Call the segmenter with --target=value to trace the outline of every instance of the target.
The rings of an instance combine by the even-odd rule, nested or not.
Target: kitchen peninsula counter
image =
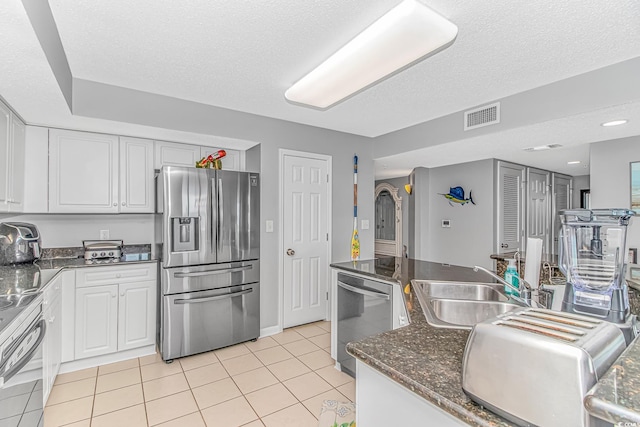
[[[381,258],[381,259],[336,263],[330,266],[336,269],[362,275],[375,279],[398,283],[402,287],[410,322],[408,326],[367,338],[347,345],[347,351],[358,359],[460,420],[471,425],[484,426],[512,426],[509,421],[479,406],[466,396],[462,389],[462,358],[469,331],[463,330],[435,328],[428,324],[411,286],[407,286],[412,279],[471,281],[487,282],[491,278],[470,268],[403,258]]]

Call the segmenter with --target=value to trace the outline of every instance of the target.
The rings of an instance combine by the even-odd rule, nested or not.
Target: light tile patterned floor
[[[330,355],[330,322],[317,322],[285,330],[280,334],[206,353],[176,360],[171,364],[166,364],[156,355],[126,361],[84,370],[58,376],[45,411],[45,427],[109,427],[116,426],[139,427],[155,426],[168,427],[294,427],[316,427],[321,405],[324,399],[355,401],[355,383],[352,378],[336,370]]]

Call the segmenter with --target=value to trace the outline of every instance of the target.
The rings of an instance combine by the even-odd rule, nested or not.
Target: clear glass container
[[[626,290],[626,284],[624,280],[626,265],[626,239],[629,220],[635,212],[624,209],[605,209],[595,210],[578,209],[562,211],[560,215],[562,221],[561,248],[559,262],[569,284],[573,286],[573,304],[602,309],[611,308],[612,295],[615,290]],[[624,291],[624,306],[628,307],[628,294]]]

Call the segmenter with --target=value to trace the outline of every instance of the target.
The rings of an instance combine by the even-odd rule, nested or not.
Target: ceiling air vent
[[[500,123],[500,103],[498,102],[493,104],[487,105],[471,110],[464,112],[464,129],[465,131],[489,125]]]

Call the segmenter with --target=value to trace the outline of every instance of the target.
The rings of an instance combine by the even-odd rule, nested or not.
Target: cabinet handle
[[[49,323],[53,323],[55,320],[55,316],[54,316],[49,319]]]
[[[125,295],[125,293],[123,292],[119,294],[121,295],[119,296],[124,297]]]
[[[122,204],[122,206],[126,206],[126,202],[123,201]]]
[[[112,293],[112,298],[116,298],[117,294],[118,293]]]
[[[113,206],[116,207],[117,205],[116,201],[115,203],[114,201]]]
[[[116,274],[116,278],[121,278],[121,274]]]

